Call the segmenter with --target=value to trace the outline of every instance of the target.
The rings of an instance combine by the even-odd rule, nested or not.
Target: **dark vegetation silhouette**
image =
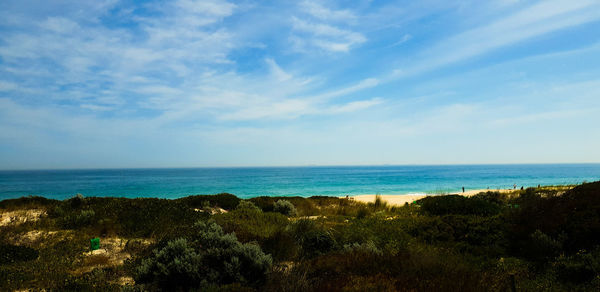
[[[63,201],[32,197],[0,201],[1,212],[24,212],[28,210],[43,210],[48,214],[38,219],[0,227],[0,290],[39,289],[62,291],[74,290],[201,291],[511,291],[513,280],[517,291],[600,291],[600,181],[572,187],[545,187],[516,190],[512,193],[484,192],[471,197],[453,195],[428,197],[401,207],[387,205],[381,198],[369,204],[329,197],[260,197],[242,200],[230,194],[192,196],[174,200],[143,198],[136,199],[83,197],[79,196]],[[130,256],[121,264],[112,264],[109,258],[85,258],[89,248],[89,238],[117,238],[122,240],[122,252]],[[29,238],[44,231],[48,234],[34,240]],[[135,280],[123,285],[118,279],[129,278]]]

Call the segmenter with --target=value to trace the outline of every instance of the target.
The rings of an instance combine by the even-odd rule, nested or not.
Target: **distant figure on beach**
[[[513,186],[514,191],[515,190],[516,190],[517,185],[515,183]]]
[[[464,194],[465,190],[464,185],[462,188],[462,191]]]
[[[525,189],[523,188],[525,187],[521,186],[521,190]]]
[[[539,183],[537,187],[540,188],[540,184]]]

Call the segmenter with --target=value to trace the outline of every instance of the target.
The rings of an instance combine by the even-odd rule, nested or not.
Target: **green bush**
[[[302,236],[301,241],[302,252],[303,256],[309,258],[324,254],[331,251],[335,248],[336,244],[335,240],[329,232],[320,229],[316,229],[308,232]]]
[[[82,210],[78,212],[70,213],[68,216],[66,213],[61,207],[56,207],[53,212],[53,216],[62,216],[58,218],[58,222],[61,227],[68,229],[75,229],[91,225],[94,221],[95,215],[95,210]]]
[[[228,232],[235,232],[240,241],[244,242],[255,241],[261,243],[286,227],[289,222],[287,218],[282,214],[270,212],[261,212],[260,210],[244,209],[237,209],[227,213],[215,215],[214,218],[217,222],[220,225]]]
[[[163,289],[170,289],[177,288],[188,289],[194,287],[199,288],[225,284],[238,283],[255,286],[264,282],[272,264],[272,259],[270,255],[265,255],[257,244],[243,244],[239,242],[234,234],[225,234],[219,225],[212,221],[207,223],[199,222],[193,228],[199,233],[190,241],[182,238],[171,241],[163,248],[155,250],[153,256],[143,260],[137,270],[136,281],[142,283],[151,283]]]
[[[348,252],[369,253],[375,254],[378,255],[382,255],[383,253],[375,244],[373,241],[369,241],[362,243],[358,243],[348,244],[344,245],[344,251]]]
[[[292,203],[286,200],[279,200],[275,202],[274,207],[274,211],[282,214],[288,216],[295,216],[297,213],[296,209]]]
[[[305,258],[309,258],[326,253],[334,249],[336,245],[336,242],[331,233],[317,226],[314,220],[306,219],[300,219],[286,227],[287,230],[294,239],[296,243],[301,249],[301,256]]]
[[[260,211],[262,210],[250,201],[244,200],[243,200],[242,201],[241,200],[236,208],[238,210],[244,209]]]

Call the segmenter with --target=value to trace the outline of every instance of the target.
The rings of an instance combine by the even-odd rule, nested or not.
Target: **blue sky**
[[[600,2],[596,0],[384,1],[244,1],[190,0],[168,1],[65,0],[47,1],[8,0],[0,2],[0,169],[63,168],[334,165],[518,163],[600,162]]]

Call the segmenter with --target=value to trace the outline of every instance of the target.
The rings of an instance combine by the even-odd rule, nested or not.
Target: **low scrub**
[[[256,286],[264,282],[272,264],[272,259],[270,255],[265,255],[257,244],[243,244],[239,242],[234,234],[225,234],[219,225],[214,222],[210,221],[206,223],[200,221],[195,227],[199,234],[190,240],[183,238],[169,241],[165,247],[155,250],[153,256],[144,260],[137,270],[136,281],[142,283],[147,283],[158,286],[162,289],[176,289],[205,288],[215,285],[238,283],[245,285]]]

